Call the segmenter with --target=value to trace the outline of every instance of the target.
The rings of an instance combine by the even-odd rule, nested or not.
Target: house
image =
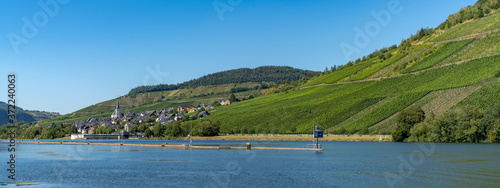
[[[89,134],[89,132],[91,128],[90,126],[86,125],[84,125],[81,129],[81,133],[84,134]]]
[[[90,118],[85,121],[87,123],[97,123],[98,121],[98,119],[96,118]]]
[[[181,113],[183,112],[186,113],[194,112],[195,111],[195,107],[194,107],[191,105],[182,105],[178,107],[178,112]]]
[[[150,117],[154,115],[156,115],[156,110],[151,110],[153,111],[146,111],[144,115],[144,117]]]
[[[191,114],[190,117],[189,115],[190,119],[197,119],[198,115],[198,113],[193,113],[195,114]]]
[[[230,102],[227,98],[226,100],[221,100],[218,102],[222,105],[230,105],[231,104],[231,100]]]
[[[168,120],[167,121],[175,115],[173,114],[164,114],[155,119],[156,122],[160,122],[164,120]]]
[[[137,119],[135,119],[131,121],[126,123],[124,126],[124,128],[128,133],[130,129],[130,128],[134,126],[138,126],[139,123]]]
[[[173,120],[167,119],[163,119],[158,122],[162,124],[160,125],[164,125],[170,122],[171,121]]]
[[[128,118],[133,118],[135,116],[135,112],[134,111],[131,111],[127,112],[124,116]]]
[[[85,122],[81,120],[79,121],[78,121],[74,123],[73,124],[72,126],[76,127],[77,131],[81,133],[83,129],[81,129],[85,126]]]
[[[175,115],[174,120],[177,121],[181,120],[185,117],[184,114],[180,113],[179,113]]]
[[[210,116],[209,112],[205,111],[203,111],[198,114],[198,115],[200,119],[206,118],[206,117]]]
[[[203,108],[205,108],[205,104],[201,103],[203,104],[200,104],[195,107],[195,111],[197,111]]]
[[[97,128],[97,126],[91,125],[89,127],[88,134],[93,134],[95,128],[96,130]]]
[[[116,131],[120,128],[116,125],[108,125],[110,126]]]
[[[213,109],[216,108],[212,105],[208,105],[208,106],[204,108],[207,110]]]
[[[147,119],[147,117],[142,116],[135,119],[139,122],[137,123],[142,123],[146,121]]]
[[[169,113],[173,113],[174,109],[173,107],[170,107],[165,110]]]

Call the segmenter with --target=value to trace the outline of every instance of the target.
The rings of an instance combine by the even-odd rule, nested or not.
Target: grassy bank
[[[251,141],[312,141],[312,136],[268,136],[267,135],[261,136],[247,136],[229,135],[227,136],[222,136],[206,137],[194,136],[192,140],[230,140]],[[384,142],[388,141],[392,141],[392,137],[382,137],[382,140],[380,140],[380,136],[369,136],[354,135],[350,136],[327,136],[319,139],[320,142],[325,141],[344,141],[367,142],[376,142],[383,141]],[[189,139],[187,136],[185,139]]]

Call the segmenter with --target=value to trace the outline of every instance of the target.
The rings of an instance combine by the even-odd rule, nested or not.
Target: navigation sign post
[[[323,138],[323,131],[321,129],[321,125],[319,125],[315,127],[314,134],[314,138],[316,138],[315,147],[315,149],[319,149],[318,146],[319,142],[318,141],[319,138]]]

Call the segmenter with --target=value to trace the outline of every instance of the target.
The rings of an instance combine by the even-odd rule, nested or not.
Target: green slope
[[[413,36],[406,40],[404,47],[387,49],[383,52],[370,54],[368,57],[345,66],[338,70],[327,72],[311,79],[294,77],[290,81],[296,82],[275,87],[271,84],[263,86],[264,82],[240,83],[242,78],[236,77],[228,80],[221,77],[212,80],[211,75],[188,82],[184,85],[136,88],[133,95],[125,96],[120,98],[124,111],[132,110],[139,111],[163,108],[183,104],[210,103],[215,100],[227,98],[232,89],[244,88],[248,91],[235,93],[239,98],[260,95],[254,99],[216,108],[208,119],[221,121],[221,132],[232,133],[310,133],[313,115],[304,111],[313,111],[315,123],[320,124],[331,133],[359,133],[390,134],[395,123],[395,116],[398,112],[411,106],[419,106],[434,112],[443,112],[451,108],[469,105],[482,106],[492,100],[497,100],[499,79],[494,76],[500,73],[499,41],[500,15],[496,9],[484,14],[487,17],[476,16],[465,18],[467,11],[483,6],[484,2],[479,2],[473,7],[449,17],[461,20],[447,20],[440,29],[428,30],[421,36]],[[85,108],[72,114],[53,119],[43,123],[72,121],[97,116],[108,116],[113,110],[115,103],[114,99]],[[251,79],[260,77],[247,69],[236,69]],[[271,77],[282,83],[288,83],[274,73]],[[218,83],[218,86],[204,85],[207,83]],[[226,71],[215,75],[228,75]],[[447,99],[449,95],[460,99]],[[271,88],[264,91],[262,86]],[[302,76],[307,73],[297,72]],[[240,79],[236,84],[231,82]]]
[[[288,93],[277,94],[263,97],[222,108],[213,113],[212,119],[221,121],[223,132],[237,132],[243,130],[254,129],[260,131],[279,129],[279,133],[309,133],[312,116],[303,111],[310,110],[315,113],[315,121],[326,128],[333,127],[344,120],[386,97],[394,97],[393,99],[369,112],[365,115],[343,127],[347,131],[353,133],[377,123],[405,108],[431,91],[468,86],[493,77],[500,69],[500,56],[494,56],[471,61],[458,65],[454,65],[431,70],[415,75],[409,75],[378,81],[363,82],[332,85],[314,87]]]
[[[437,51],[424,58],[424,59],[418,62],[414,65],[407,69],[402,72],[405,73],[413,72],[430,68],[439,63],[451,55],[457,52],[467,45],[474,40],[470,39],[468,40],[459,41],[455,42],[451,42],[443,45],[443,46],[438,48]]]

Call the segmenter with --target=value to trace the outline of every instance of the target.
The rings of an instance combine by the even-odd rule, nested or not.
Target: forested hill
[[[15,113],[16,111],[16,117],[18,122],[23,121],[27,123],[45,119],[49,119],[60,115],[59,113],[38,111],[25,110],[20,107],[16,106]],[[0,125],[3,125],[8,123],[7,110],[8,112],[8,105],[4,102],[0,101]]]
[[[129,96],[134,96],[139,93],[153,92],[158,91],[164,91],[188,88],[195,88],[199,86],[218,85],[234,83],[257,82],[271,82],[279,84],[296,81],[306,76],[312,76],[319,73],[314,71],[304,70],[286,66],[262,66],[254,69],[244,68],[224,71],[206,75],[200,78],[191,80],[180,84],[164,84],[152,86],[140,86],[133,89],[129,92]]]

